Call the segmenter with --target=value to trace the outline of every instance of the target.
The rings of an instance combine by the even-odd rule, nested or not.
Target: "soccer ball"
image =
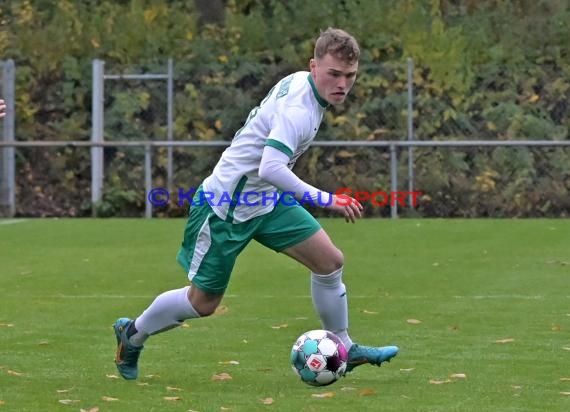
[[[347,365],[348,353],[340,338],[330,331],[324,330],[312,330],[302,334],[293,345],[290,358],[293,371],[297,374],[304,383],[313,386],[324,386],[332,384],[345,374]]]

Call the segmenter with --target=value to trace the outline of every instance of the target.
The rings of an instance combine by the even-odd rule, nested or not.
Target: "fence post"
[[[397,206],[398,202],[393,202],[393,195],[397,190],[398,185],[397,168],[397,148],[395,144],[390,144],[390,167],[391,187],[391,191],[389,197],[391,208],[391,218],[394,219],[398,217],[398,210]]]
[[[145,171],[144,169],[145,176],[145,197],[144,195],[145,203],[145,218],[152,218],[152,209],[153,205],[149,200],[148,196],[152,188],[152,152],[150,144],[145,144]]]
[[[0,177],[0,205],[3,210],[0,210],[0,216],[5,212],[7,217],[14,217],[16,208],[15,202],[15,147],[3,147],[2,150]],[[13,59],[2,62],[2,95],[0,95],[6,102],[6,115],[3,121],[3,126],[2,141],[9,143],[15,142],[15,66]]]
[[[104,60],[94,59],[92,65],[93,84],[92,97],[92,131],[91,140],[94,144],[104,142],[104,137],[103,133],[104,127]],[[102,200],[102,195],[104,168],[104,148],[101,146],[91,146],[91,161],[92,181],[91,188],[92,212],[93,216],[97,216],[97,204]]]
[[[173,59],[169,57],[168,61],[167,82],[167,140],[172,142],[173,138],[173,70]],[[173,147],[168,145],[167,152],[167,188],[169,192],[172,190],[173,164]]]
[[[408,141],[414,141],[413,116],[413,76],[414,64],[412,58],[408,58],[408,104],[407,111]],[[411,144],[408,149],[408,184],[409,196],[408,207],[414,208],[412,192],[414,191],[414,169],[413,148]]]

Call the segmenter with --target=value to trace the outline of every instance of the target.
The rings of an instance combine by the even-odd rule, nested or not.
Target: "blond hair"
[[[316,42],[314,52],[315,59],[319,59],[328,54],[343,61],[344,62],[352,64],[358,61],[360,56],[360,49],[357,42],[353,36],[341,29],[333,28],[330,27],[323,32],[322,31]]]

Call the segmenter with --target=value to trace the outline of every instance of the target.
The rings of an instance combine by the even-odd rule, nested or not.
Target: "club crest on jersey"
[[[283,97],[288,94],[291,83],[293,79],[293,75],[291,75],[287,77],[282,81],[276,96],[276,99]]]

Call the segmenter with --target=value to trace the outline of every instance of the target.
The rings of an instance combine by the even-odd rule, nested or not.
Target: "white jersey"
[[[203,181],[204,196],[218,217],[227,221],[239,223],[270,212],[277,204],[279,189],[259,178],[258,173],[263,151],[266,145],[273,147],[288,155],[290,159],[288,166],[291,170],[298,158],[306,151],[316,135],[328,103],[320,97],[309,72],[303,71],[291,74],[279,81],[257,107],[251,111],[245,124],[236,134],[230,146],[225,150],[210,176]]]

